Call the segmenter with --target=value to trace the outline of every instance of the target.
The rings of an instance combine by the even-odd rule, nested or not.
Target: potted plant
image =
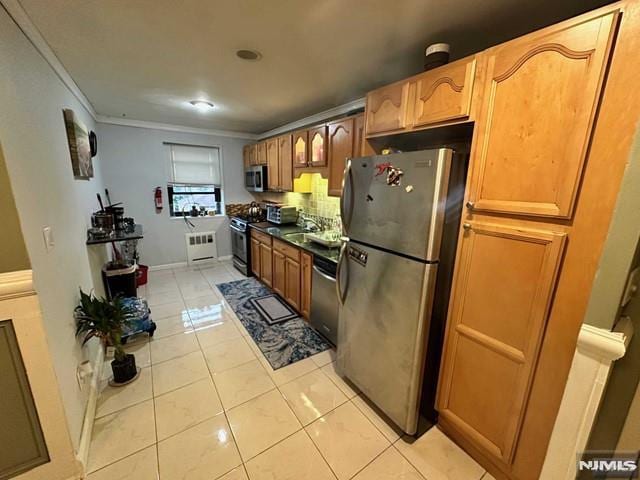
[[[77,324],[76,335],[84,334],[83,345],[91,338],[96,337],[102,341],[106,347],[110,346],[114,348],[114,359],[111,363],[113,375],[113,384],[125,384],[135,378],[138,373],[135,361],[135,356],[124,351],[122,343],[122,336],[123,328],[131,321],[132,309],[123,303],[122,299],[117,297],[110,301],[104,298],[99,298],[92,294],[86,294],[80,288],[80,303],[75,310],[75,316]]]

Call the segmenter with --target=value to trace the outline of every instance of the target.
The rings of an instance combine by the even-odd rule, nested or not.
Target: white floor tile
[[[199,328],[196,332],[197,339],[203,349],[234,339],[240,339],[242,336],[240,332],[231,321],[228,322],[213,324],[203,328]]]
[[[310,357],[315,364],[319,367],[322,367],[330,363],[335,362],[336,358],[336,352],[333,348],[319,353]]]
[[[152,399],[95,420],[93,430],[89,459],[88,472],[92,472],[124,458],[155,443],[156,439],[153,403]]]
[[[425,480],[411,464],[392,446],[385,451],[366,467],[355,476],[352,480]]]
[[[251,480],[335,480],[333,473],[305,432],[299,431],[251,460],[246,464]]]
[[[155,444],[125,458],[88,475],[87,480],[158,480],[157,454]]]
[[[158,440],[162,440],[223,412],[223,408],[210,377],[154,398],[155,406],[156,424]]]
[[[158,321],[163,318],[180,316],[184,319],[189,319],[186,306],[184,302],[180,297],[180,300],[156,306],[150,307],[151,313],[151,317],[154,321]]]
[[[247,461],[276,443],[302,428],[300,423],[285,401],[277,390],[273,390],[227,411],[227,416],[243,460]]]
[[[161,362],[185,355],[192,352],[199,350],[199,346],[194,332],[174,335],[169,337],[155,339],[150,342],[151,356],[153,366]]]
[[[477,463],[452,441],[448,438],[436,427],[433,427],[414,442],[412,437],[404,437],[394,444],[398,449],[419,471],[425,477],[429,480],[480,480],[485,472],[483,468]]]
[[[382,412],[369,401],[360,394],[352,399],[353,403],[381,432],[392,444],[399,439],[404,433]]]
[[[236,468],[219,478],[218,480],[249,480],[249,479],[245,471],[244,466],[241,466]]]
[[[201,351],[194,352],[153,366],[152,371],[154,395],[157,396],[199,380],[205,378],[209,378],[209,371]]]
[[[179,290],[171,291],[158,293],[151,293],[147,292],[146,299],[147,302],[152,311],[153,312],[158,306],[163,305],[180,302],[183,298]]]
[[[269,391],[275,388],[275,385],[257,360],[233,368],[213,375],[213,379],[224,407],[226,410],[238,405]]]
[[[152,398],[152,382],[151,369],[149,367],[141,369],[139,377],[131,383],[119,387],[110,386],[107,379],[101,380],[101,388],[97,402],[96,419],[103,416]]]
[[[331,380],[319,370],[315,370],[279,387],[280,390],[298,418],[304,426],[319,418],[340,405],[348,401],[347,397],[339,390]]]
[[[339,480],[348,480],[391,445],[384,437],[351,402],[344,404],[305,428]]]
[[[241,459],[224,415],[219,415],[158,443],[158,455],[160,475],[161,480],[210,480],[215,479],[241,465]]]
[[[155,321],[157,328],[154,334],[154,338],[157,339],[181,333],[193,331],[193,327],[188,316],[185,317],[181,316],[176,316],[159,319]]]
[[[356,396],[359,392],[358,388],[346,379],[342,377],[337,373],[336,368],[335,362],[323,366],[321,370],[325,373],[348,398],[352,398]]]
[[[218,373],[254,360],[256,359],[255,354],[243,338],[238,338],[222,342],[212,346],[203,349],[204,355],[210,370],[213,373]]]
[[[273,369],[263,354],[259,358],[263,366],[274,382],[278,386],[289,382],[305,374],[317,369],[316,364],[309,358],[307,358],[280,368],[276,370]]]

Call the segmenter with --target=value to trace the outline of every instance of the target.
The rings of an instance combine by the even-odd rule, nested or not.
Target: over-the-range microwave
[[[259,192],[266,191],[267,187],[267,166],[253,166],[245,170],[245,188],[250,191]]]

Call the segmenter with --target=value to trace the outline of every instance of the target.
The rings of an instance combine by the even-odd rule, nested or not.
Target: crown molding
[[[96,121],[99,123],[139,128],[161,130],[195,134],[239,138],[256,140],[259,135],[250,133],[225,130],[209,129],[170,124],[148,121],[106,116],[104,115],[97,115]]]
[[[34,294],[34,290],[31,270],[23,270],[21,271],[9,272],[0,274],[0,300],[15,298],[32,295]]]
[[[365,107],[366,99],[363,97],[318,113],[284,125],[257,135],[257,139],[260,140],[293,130],[324,121],[325,120],[344,114],[356,109]]]
[[[633,325],[628,317],[622,317],[616,326],[615,330],[611,331],[585,324],[582,325],[578,338],[577,345],[577,349],[583,353],[594,358],[604,359],[611,362],[621,358],[625,353],[630,340],[634,332]]]
[[[84,107],[94,120],[96,120],[96,112],[93,106],[64,67],[37,28],[30,19],[18,0],[0,0],[6,11],[34,47],[51,67],[62,82]]]
[[[62,82],[84,107],[94,120],[100,123],[142,128],[188,133],[238,138],[253,140],[260,140],[326,120],[365,106],[365,98],[360,98],[346,103],[259,134],[224,130],[210,129],[192,127],[148,121],[118,118],[98,114],[91,103],[62,64],[37,28],[30,19],[18,0],[0,0],[0,3],[34,47],[51,67]]]

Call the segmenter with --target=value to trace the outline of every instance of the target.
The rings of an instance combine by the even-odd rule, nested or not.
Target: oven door
[[[246,232],[242,232],[230,225],[232,245],[232,252],[234,256],[239,259],[246,263],[248,262],[248,255],[246,238]]]
[[[250,191],[255,191],[255,171],[252,169],[245,171],[245,188]]]
[[[263,166],[259,166],[254,168],[254,190],[252,191],[261,192],[266,191],[267,187],[267,167]]]

